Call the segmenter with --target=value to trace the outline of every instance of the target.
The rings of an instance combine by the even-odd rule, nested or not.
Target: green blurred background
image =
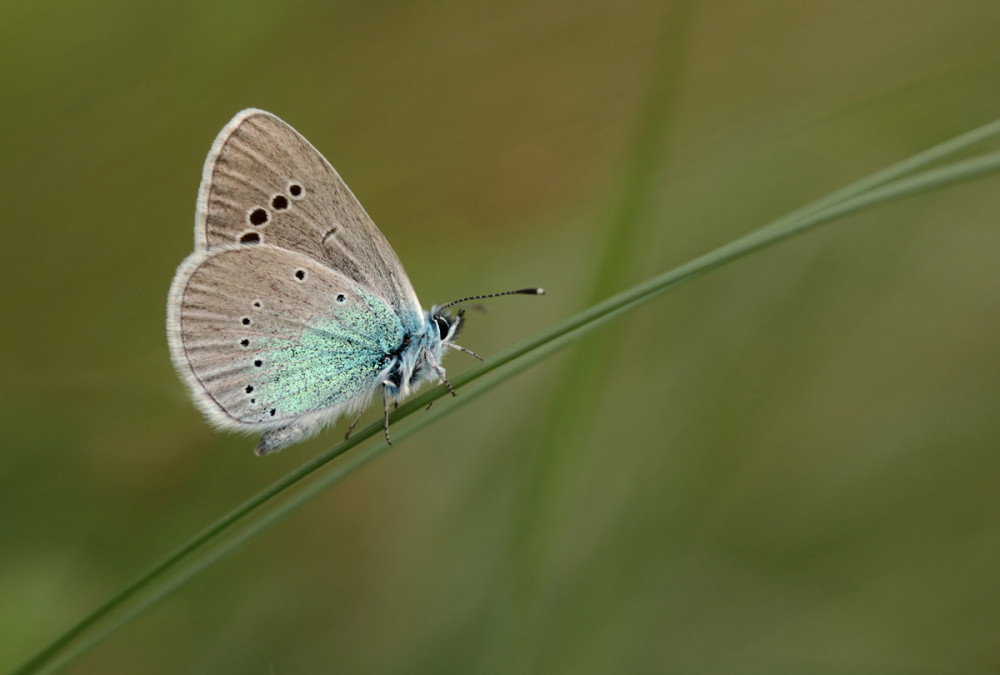
[[[164,332],[165,298],[175,267],[191,250],[194,205],[203,159],[221,126],[245,106],[268,109],[290,122],[332,161],[395,247],[426,306],[469,294],[538,284],[550,291],[545,298],[503,298],[471,317],[462,344],[488,356],[611,294],[700,254],[874,170],[1000,116],[1000,5],[992,0],[605,2],[164,2],[8,0],[0,5],[0,180],[5,198],[0,345],[0,672],[15,666],[189,535],[341,438],[342,426],[266,460],[251,455],[254,439],[212,432],[191,404],[169,361]],[[739,262],[685,286],[489,393],[396,447],[209,571],[73,665],[76,673],[1000,673],[1000,243],[998,178],[987,178],[865,212]],[[446,363],[453,374],[472,362],[456,353]]]

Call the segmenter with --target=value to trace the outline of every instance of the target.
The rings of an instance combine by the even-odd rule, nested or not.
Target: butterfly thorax
[[[386,396],[392,400],[399,400],[405,398],[419,387],[425,380],[443,379],[445,370],[440,364],[444,353],[458,333],[463,321],[462,313],[455,316],[434,309],[424,313],[418,326],[412,326],[406,331],[405,320],[403,338],[394,352],[390,354],[390,361],[382,380],[386,388]]]

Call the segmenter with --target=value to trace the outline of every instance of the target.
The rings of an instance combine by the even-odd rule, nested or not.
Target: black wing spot
[[[253,363],[255,367],[260,367],[263,365],[263,361],[259,359],[255,359]]]
[[[346,300],[346,296],[343,294],[338,294],[336,297],[336,301],[339,303],[344,303]]]
[[[248,347],[250,344],[250,340],[245,338],[239,343],[244,347]]]
[[[242,324],[246,326],[250,325],[252,323],[250,318],[248,317],[243,317],[242,320]]]
[[[276,413],[276,409],[275,408],[271,408],[269,412],[270,416],[274,417]]]
[[[240,238],[240,243],[247,244],[259,244],[261,240],[259,233],[255,232],[248,232],[243,234]]]
[[[262,301],[256,300],[252,303],[254,308],[261,308],[262,305],[261,302]]]
[[[295,276],[299,281],[303,281],[305,279],[306,275],[306,274],[305,270],[300,269],[295,271]]]
[[[247,385],[245,389],[245,392],[248,394],[252,393],[254,391],[254,387],[251,385]]]
[[[273,197],[271,201],[271,206],[276,210],[284,210],[288,208],[289,204],[288,199],[284,195],[278,194]]]
[[[249,212],[248,219],[251,225],[258,226],[264,225],[270,220],[270,215],[266,209],[260,207],[256,207]]]
[[[253,398],[249,400],[251,404],[255,404],[257,399]]]
[[[290,196],[295,199],[301,199],[304,195],[305,191],[303,187],[298,183],[293,181],[289,183],[287,189]]]

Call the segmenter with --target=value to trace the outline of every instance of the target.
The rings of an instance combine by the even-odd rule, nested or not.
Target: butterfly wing
[[[186,381],[200,409],[217,426],[265,433],[257,452],[273,452],[312,433],[348,410],[363,407],[377,386],[393,352],[403,341],[404,329],[396,312],[381,298],[360,287],[355,281],[302,253],[266,244],[217,247],[193,253],[179,268],[171,288],[168,306],[168,335],[173,362]]]
[[[417,297],[395,252],[335,170],[308,141],[282,120],[267,112],[251,109],[238,113],[219,134],[206,161],[197,206],[195,233],[196,251],[232,244],[258,242],[305,254],[377,294],[400,312],[422,313]]]

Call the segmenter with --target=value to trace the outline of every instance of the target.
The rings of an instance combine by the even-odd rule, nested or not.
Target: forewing
[[[196,251],[225,245],[259,242],[302,253],[337,271],[383,298],[399,311],[421,312],[416,294],[395,252],[332,166],[303,136],[271,113],[250,109],[239,113],[218,135],[205,164],[198,202],[195,227]]]
[[[189,385],[200,408],[218,426],[248,429],[274,428],[307,414],[331,408],[336,415],[347,405],[365,398],[378,385],[378,376],[388,363],[388,355],[403,342],[403,329],[397,314],[380,298],[363,290],[353,281],[306,255],[265,244],[215,248],[196,252],[181,265],[174,280],[168,305],[168,334],[174,363]]]

